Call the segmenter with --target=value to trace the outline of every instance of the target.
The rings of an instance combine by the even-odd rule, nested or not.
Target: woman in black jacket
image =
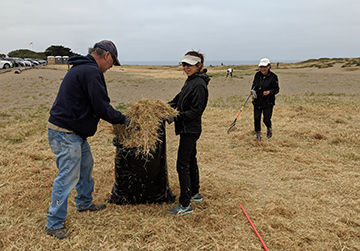
[[[203,54],[195,51],[191,51],[186,54],[181,62],[185,73],[188,77],[184,85],[181,90],[169,104],[173,108],[179,110],[179,115],[175,119],[175,131],[176,135],[180,135],[180,140],[178,149],[177,164],[177,170],[179,178],[180,190],[179,204],[172,209],[168,210],[169,214],[187,215],[192,213],[193,209],[190,201],[198,202],[202,202],[202,197],[199,191],[199,174],[196,155],[197,154],[196,143],[200,136],[201,132],[201,117],[206,107],[208,99],[208,90],[207,85],[210,80],[206,74],[206,69],[203,70],[204,58]]]
[[[273,107],[275,104],[275,96],[279,91],[278,79],[277,75],[270,71],[271,66],[270,64],[270,60],[266,58],[262,58],[259,63],[259,71],[255,75],[253,83],[252,88],[256,93],[255,97],[253,101],[254,109],[254,124],[256,135],[256,141],[261,141],[261,116],[263,113],[263,121],[267,128],[267,137],[270,138],[272,137],[272,126],[271,119],[273,111]]]

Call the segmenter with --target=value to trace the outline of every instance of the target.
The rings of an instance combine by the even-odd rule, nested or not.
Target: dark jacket
[[[276,74],[275,74],[269,70],[267,75],[264,75],[259,71],[255,74],[252,89],[255,88],[256,94],[257,94],[257,98],[252,101],[253,105],[258,108],[261,109],[273,106],[275,105],[275,96],[279,91],[278,78]],[[270,95],[264,96],[263,94],[264,91],[270,91]]]
[[[50,115],[49,122],[58,126],[72,131],[85,139],[86,137],[93,136],[96,132],[98,123],[100,118],[113,124],[125,124],[126,117],[121,112],[117,111],[111,106],[103,73],[99,68],[94,58],[89,54],[86,56],[75,56],[70,58],[68,62],[74,66],[66,74],[61,84],[55,101],[50,111]]]
[[[179,116],[175,120],[175,132],[177,135],[183,133],[201,133],[201,117],[207,105],[208,97],[208,90],[207,86],[210,80],[210,78],[204,73],[195,73],[187,79],[179,94],[178,93],[172,101],[169,102],[170,106],[179,111]]]

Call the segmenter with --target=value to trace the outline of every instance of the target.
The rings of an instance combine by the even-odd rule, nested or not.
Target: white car
[[[22,59],[20,59],[24,62],[25,66],[33,66],[33,64],[29,61]]]
[[[12,62],[6,60],[0,59],[0,69],[7,69],[13,67],[13,66]]]
[[[40,63],[31,58],[24,58],[24,60],[30,62],[32,66],[36,66],[40,64]]]

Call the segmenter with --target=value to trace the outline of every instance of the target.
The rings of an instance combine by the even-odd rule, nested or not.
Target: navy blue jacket
[[[253,82],[252,89],[255,89],[257,96],[258,97],[252,101],[253,105],[259,109],[263,109],[269,107],[271,107],[275,105],[275,96],[279,91],[278,79],[277,75],[272,72],[269,70],[267,75],[264,75],[259,71],[255,74]],[[270,94],[266,96],[262,95],[264,91],[270,91]]]
[[[55,101],[50,111],[50,115],[49,122],[58,126],[72,131],[80,136],[84,139],[95,134],[99,120],[102,119],[113,124],[124,124],[126,120],[126,116],[116,110],[111,106],[103,73],[99,68],[94,58],[89,54],[86,56],[74,56],[70,58],[68,62],[73,65],[71,69],[66,74],[61,84]]]
[[[168,103],[173,108],[179,110],[179,116],[175,120],[175,132],[177,135],[183,133],[201,133],[201,117],[207,105],[208,97],[208,90],[207,86],[210,80],[210,78],[204,73],[196,73],[189,77],[186,81],[179,94],[176,95],[173,100]]]

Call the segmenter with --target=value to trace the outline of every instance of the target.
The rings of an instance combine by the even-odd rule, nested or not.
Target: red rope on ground
[[[262,239],[258,232],[253,224],[251,220],[247,214],[245,210],[241,204],[240,205],[240,206],[248,220],[256,234],[258,238],[262,244],[265,250],[268,251],[268,249]]]

